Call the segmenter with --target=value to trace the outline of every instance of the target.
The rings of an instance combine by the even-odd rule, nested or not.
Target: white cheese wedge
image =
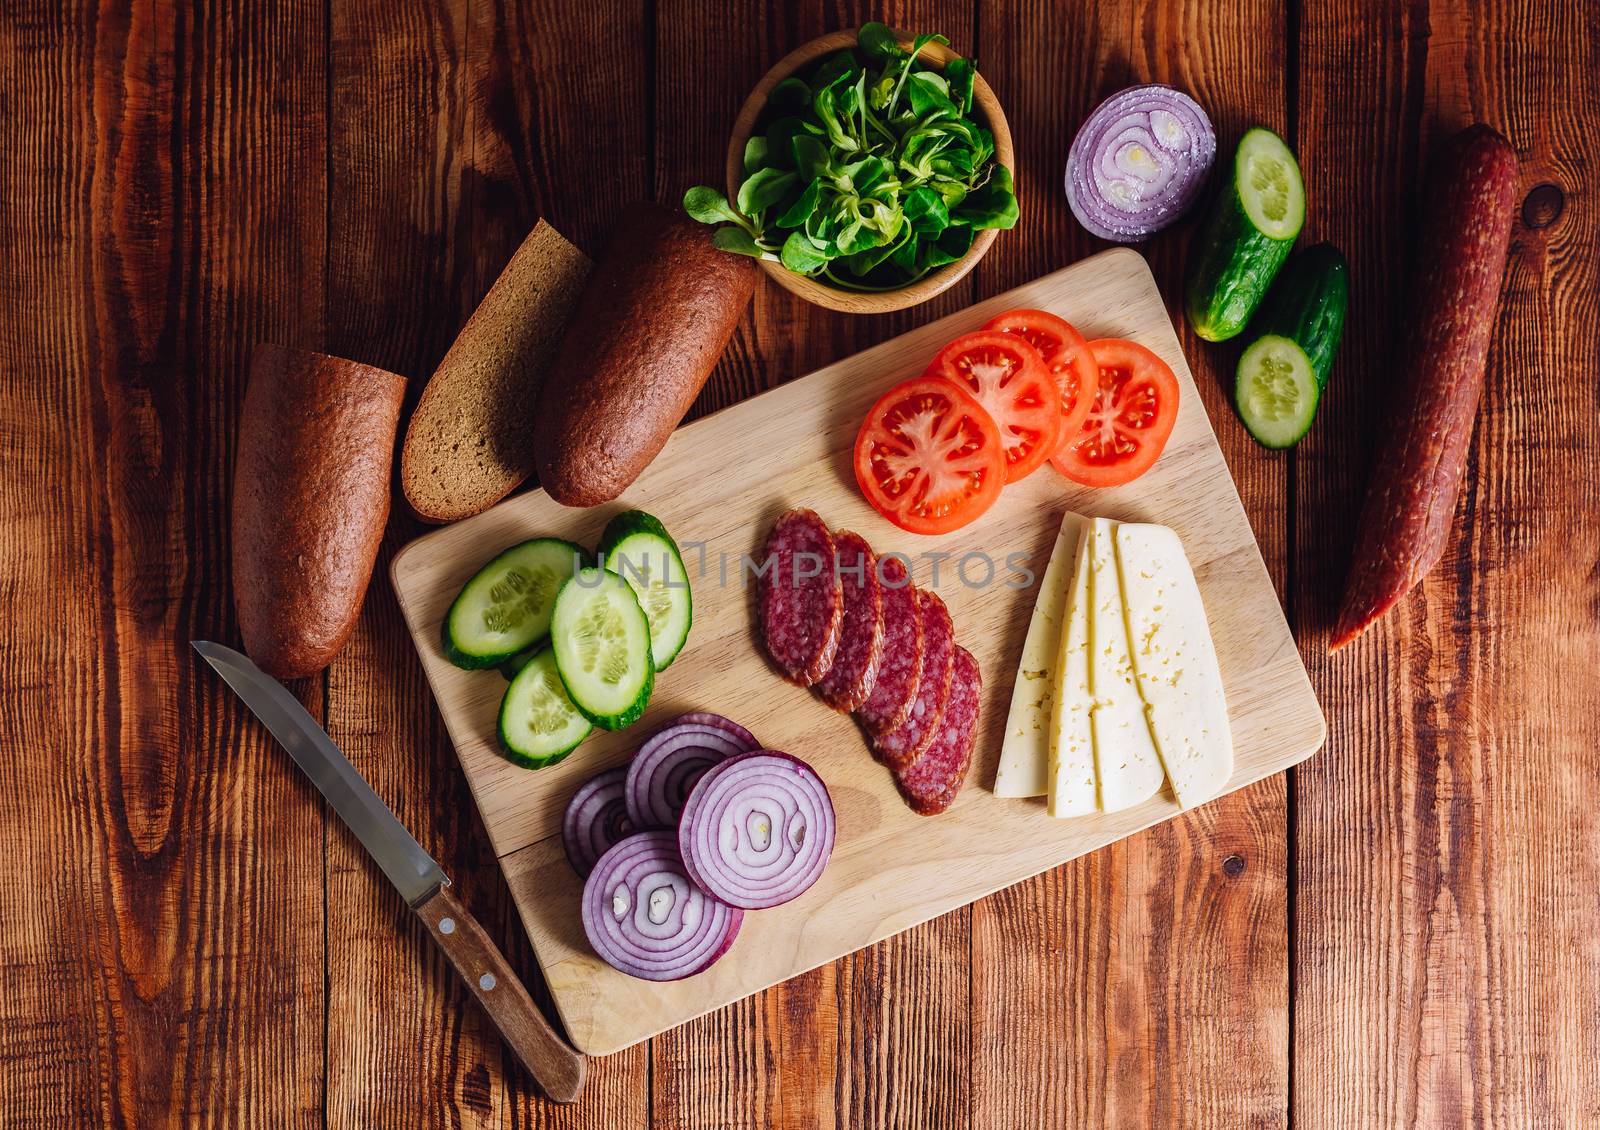
[[[1072,572],[1087,521],[1072,512],[1065,513],[1050,557],[1039,584],[1032,615],[1018,664],[994,789],[996,796],[1014,798],[1046,795],[1048,787],[1048,759],[1052,702],[1057,685],[1056,664]]]
[[[1110,812],[1132,807],[1154,795],[1160,789],[1164,772],[1150,732],[1131,659],[1114,543],[1113,521],[1095,517],[1090,535],[1089,620],[1091,723],[1101,809]]]
[[[1054,817],[1068,817],[1095,812],[1098,802],[1091,715],[1089,630],[1090,596],[1089,537],[1079,537],[1055,669],[1056,676],[1050,727],[1048,787],[1048,812]]]
[[[1220,670],[1198,586],[1179,538],[1168,527],[1146,524],[1118,524],[1113,535],[1132,661],[1151,733],[1178,802],[1187,808],[1219,793],[1232,774],[1233,747]]]

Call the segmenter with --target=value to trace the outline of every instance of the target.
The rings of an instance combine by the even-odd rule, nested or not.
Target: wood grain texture
[[[0,396],[4,402],[4,593],[14,621],[0,646],[0,740],[8,752],[0,776],[8,926],[4,932],[3,1121],[20,1125],[196,1124],[230,1116],[308,1125],[317,1119],[322,1089],[321,881],[315,846],[322,822],[314,793],[186,647],[193,635],[235,635],[226,582],[231,446],[249,343],[240,334],[307,343],[319,333],[323,214],[320,11],[312,4],[271,4],[249,13],[204,3],[179,14],[156,5],[106,9],[53,3],[11,6],[0,19],[5,253],[1,258]]]
[[[502,757],[495,738],[501,683],[450,665],[440,645],[440,622],[464,581],[503,546],[540,532],[591,545],[615,506],[574,512],[537,491],[414,541],[395,558],[391,576],[425,669],[573,1042],[594,1054],[608,1053],[1177,814],[1167,794],[1125,811],[1056,822],[1039,802],[1003,801],[989,792],[1033,589],[1006,583],[1019,558],[1041,570],[1065,508],[1169,524],[1182,536],[1204,597],[1224,677],[1236,753],[1230,792],[1292,765],[1321,746],[1324,723],[1146,262],[1134,250],[1102,253],[678,431],[655,462],[616,503],[656,514],[680,541],[697,598],[694,642],[662,677],[638,731],[592,734],[578,755],[530,775]],[[803,900],[747,917],[736,956],[691,979],[662,985],[641,983],[599,962],[583,938],[573,911],[581,885],[560,847],[560,816],[573,790],[595,772],[628,759],[642,732],[689,708],[734,714],[767,744],[807,758],[827,780],[840,816],[839,840],[827,872]],[[1134,486],[1092,492],[1043,475],[1013,484],[981,521],[931,543],[898,532],[864,503],[848,467],[861,414],[891,383],[919,371],[941,343],[1018,304],[1059,312],[1093,336],[1122,335],[1149,346],[1172,366],[1186,397],[1161,461]],[[773,672],[752,629],[751,589],[741,584],[741,556],[756,552],[773,518],[795,505],[808,505],[876,545],[912,553],[912,576],[945,599],[961,640],[985,670],[983,714],[971,781],[947,815],[918,818],[898,800],[888,777],[866,754],[851,720],[809,700]]]
[[[1287,808],[1284,781],[1276,777],[973,905],[972,914],[973,1119],[983,1126],[1096,1125],[1271,1126],[1285,1123],[1288,1098],[1288,1007]],[[991,294],[1106,244],[1087,235],[1071,214],[1060,186],[1072,130],[1104,96],[1134,81],[1162,81],[1188,91],[1213,113],[1222,153],[1255,121],[1284,126],[1284,6],[1255,2],[1223,5],[992,3],[980,6],[979,63],[990,70],[1016,134],[1022,221],[976,270],[980,293]],[[1202,343],[1168,306],[1275,585],[1284,592],[1287,523],[1285,460],[1254,447],[1234,417],[1227,394],[1239,346]],[[1192,225],[1185,223],[1149,241],[1145,249],[1165,295],[1178,296]],[[1069,1033],[1061,1039],[1017,1039],[1017,1030]],[[1212,959],[1194,960],[1201,938]]]
[[[330,11],[331,52],[339,99],[330,106],[330,238],[328,347],[351,357],[372,357],[414,378],[413,397],[535,219],[543,213],[576,238],[593,238],[604,213],[643,193],[642,177],[610,179],[578,195],[560,174],[594,143],[585,126],[607,112],[623,114],[606,136],[619,163],[642,144],[645,117],[636,102],[645,43],[640,26],[607,20],[591,4],[472,5],[445,1],[402,8],[335,2]],[[620,1127],[642,1124],[646,1085],[641,1054],[594,1072],[579,1106],[561,1109],[545,1102],[452,969],[345,829],[334,821],[327,845],[329,918],[344,928],[329,931],[330,1015],[364,1016],[363,1024],[329,1023],[329,1120],[352,1127],[604,1123]],[[548,1011],[537,971],[453,759],[388,587],[374,585],[355,640],[328,677],[329,733],[425,846],[444,862],[462,902],[477,916]],[[603,27],[616,52],[603,67],[570,67],[551,44],[599,35]],[[539,164],[526,136],[530,105],[543,98],[565,110],[538,139],[553,168]],[[378,568],[386,571],[393,548],[423,529],[397,506]]]
[[[1305,6],[1299,87],[1300,150],[1314,209],[1309,235],[1339,242],[1356,278],[1347,339],[1319,425],[1300,452],[1296,567],[1303,647],[1325,701],[1338,702],[1340,720],[1326,754],[1298,771],[1297,920],[1294,1120],[1305,1127],[1467,1126],[1572,1127],[1600,1120],[1600,1076],[1591,1052],[1600,1036],[1600,949],[1593,918],[1600,840],[1585,796],[1597,773],[1597,540],[1591,501],[1600,473],[1600,426],[1593,382],[1569,379],[1600,352],[1596,255],[1600,226],[1591,209],[1576,208],[1596,170],[1596,143],[1579,107],[1593,105],[1596,5],[1430,3],[1376,12],[1370,6],[1316,1]],[[1518,224],[1452,546],[1434,573],[1360,644],[1331,659],[1323,653],[1378,421],[1383,415],[1415,216],[1430,203],[1418,194],[1424,156],[1437,141],[1473,119],[1499,127],[1519,152],[1524,193],[1549,183],[1568,201],[1562,214],[1542,229]]]

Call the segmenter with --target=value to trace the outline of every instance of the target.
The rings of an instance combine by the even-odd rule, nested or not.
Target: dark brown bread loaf
[[[392,457],[406,380],[396,374],[331,356],[269,344],[255,347],[243,409],[235,471],[232,520],[234,598],[246,651],[265,672],[281,678],[302,677],[325,667],[345,644],[357,618],[389,512]]]
[[[534,422],[534,444],[541,486],[556,500],[570,506],[591,506],[614,499],[644,470],[688,411],[726,345],[752,293],[759,272],[754,260],[715,249],[711,229],[662,206],[640,203],[624,214],[578,301],[561,346],[540,391]]]

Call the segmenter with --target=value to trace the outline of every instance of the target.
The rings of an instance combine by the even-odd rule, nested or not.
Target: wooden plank
[[[439,644],[439,625],[460,584],[494,551],[532,529],[592,544],[607,513],[573,511],[536,492],[420,539],[395,558],[395,584],[430,682],[574,1042],[597,1053],[618,1048],[1166,819],[1178,811],[1165,794],[1122,812],[1054,822],[1039,802],[1004,802],[979,785],[965,789],[950,812],[936,820],[915,817],[899,800],[882,768],[866,757],[850,719],[827,712],[772,672],[755,637],[736,571],[723,584],[720,563],[757,550],[769,517],[798,502],[810,502],[840,527],[856,529],[882,548],[901,545],[916,555],[912,574],[945,598],[961,639],[985,670],[984,719],[974,754],[974,778],[991,779],[1031,596],[1003,582],[1005,565],[985,573],[982,558],[1038,553],[1055,539],[1060,509],[1094,503],[1117,517],[1168,523],[1182,535],[1204,597],[1222,668],[1236,752],[1232,789],[1280,771],[1321,746],[1323,724],[1243,512],[1143,258],[1126,248],[1101,254],[681,430],[617,505],[649,509],[690,546],[690,578],[697,581],[696,641],[662,678],[639,732],[687,708],[729,710],[770,743],[808,757],[830,783],[841,833],[830,867],[807,898],[746,920],[738,959],[721,962],[689,982],[647,986],[601,964],[583,940],[571,912],[581,887],[559,848],[559,821],[567,796],[587,775],[627,759],[638,734],[595,732],[578,755],[531,776],[511,767],[495,748],[496,685],[448,663]],[[975,577],[947,562],[940,579],[930,547],[913,543],[870,510],[844,469],[860,416],[885,386],[920,369],[938,343],[1018,303],[1056,310],[1095,334],[1115,332],[1143,342],[1170,363],[1186,393],[1166,454],[1137,484],[1093,493],[1036,477],[1012,485],[979,524],[943,536],[937,550],[954,561],[976,554]]]
[[[1600,767],[1600,631],[1594,613],[1596,543],[1592,498],[1600,473],[1600,432],[1592,381],[1574,380],[1600,352],[1600,223],[1584,200],[1600,154],[1582,109],[1593,102],[1596,5],[1430,3],[1387,11],[1329,0],[1313,0],[1301,19],[1301,146],[1312,208],[1310,234],[1334,239],[1350,257],[1355,285],[1344,353],[1319,422],[1298,460],[1296,603],[1303,613],[1303,647],[1334,724],[1327,754],[1304,767],[1295,783],[1299,815],[1295,1118],[1303,1127],[1466,1126],[1546,1127],[1592,1125],[1600,1118],[1600,1073],[1593,1054],[1600,1018],[1600,841],[1587,796]],[[1406,250],[1425,200],[1417,176],[1428,145],[1474,118],[1498,126],[1518,150],[1527,202],[1517,229],[1452,548],[1425,584],[1361,641],[1332,658],[1323,654],[1388,386],[1402,377],[1389,364],[1405,305]],[[1568,202],[1552,223],[1553,200]]]
[[[884,1125],[883,1112],[860,1104],[867,1093],[853,1082],[854,1072],[883,1073],[908,1050],[877,1037],[885,1022],[937,1034],[936,1045],[951,1056],[965,1054],[968,1010],[965,978],[951,978],[941,962],[957,936],[964,948],[966,911],[916,929],[889,945],[899,955],[897,992],[886,999],[874,979],[857,976],[858,962],[876,963],[879,949],[842,959],[652,1040],[653,1112],[660,1126],[746,1125],[808,1127]],[[656,5],[654,180],[656,199],[676,203],[694,183],[720,184],[728,132],[745,97],[771,64],[811,38],[874,18],[889,18],[899,27],[944,30],[961,50],[973,21],[969,5],[953,0],[914,0],[888,16],[857,4],[726,5],[693,0],[672,0]],[[765,281],[690,416],[698,416],[823,366],[965,304],[973,293],[967,284],[918,309],[882,317],[851,317],[817,309]],[[914,1073],[903,1082],[898,1101],[908,1109],[952,1109],[948,1075]]]
[[[1284,779],[1278,776],[972,906],[973,1124],[986,1126],[1175,1125],[1282,1125],[1288,1110],[1288,825]],[[976,270],[979,292],[995,293],[1102,245],[1078,225],[1066,203],[1061,180],[1075,126],[1109,93],[1133,82],[1167,81],[1189,92],[1213,115],[1223,155],[1251,123],[1284,126],[1284,8],[1272,3],[1205,5],[1104,3],[1095,5],[989,1],[980,7],[979,61],[1008,111],[1017,146],[1022,220]],[[1284,591],[1287,525],[1284,461],[1249,442],[1225,395],[1237,349],[1203,344],[1188,328],[1176,303],[1191,232],[1185,223],[1145,246],[1275,585]]]
[[[479,298],[540,214],[593,248],[614,210],[644,192],[643,26],[581,3],[472,5],[444,0],[398,10],[337,1],[330,11],[335,99],[331,108],[329,349],[412,375],[414,397]],[[344,828],[335,826],[328,845],[329,983],[329,1120],[347,1126],[480,1125],[644,1125],[648,1077],[643,1049],[595,1067],[580,1104],[560,1109],[545,1102],[423,932]],[[399,496],[357,636],[329,674],[330,733],[445,869],[545,1007],[550,1006],[507,891],[448,745],[386,580],[392,549],[420,531]],[[573,54],[570,44],[603,41],[607,52]]]
[[[260,337],[314,344],[320,330],[323,199],[321,8],[291,1],[249,10],[202,3],[180,14],[161,6],[109,9],[52,2],[9,6],[0,22],[3,255],[0,259],[0,412],[6,439],[0,491],[8,518],[0,535],[0,568],[12,625],[0,645],[0,783],[0,844],[10,901],[0,951],[8,1022],[0,1026],[0,1122],[10,1125],[198,1124],[235,1119],[307,1126],[318,1119],[322,1087],[321,813],[313,790],[185,644],[192,637],[235,638],[226,577],[232,442],[250,343]]]

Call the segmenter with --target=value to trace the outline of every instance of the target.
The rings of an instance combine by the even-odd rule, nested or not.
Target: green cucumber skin
[[[1243,331],[1291,250],[1294,239],[1275,239],[1262,233],[1247,217],[1235,183],[1230,179],[1215,201],[1191,251],[1185,301],[1187,319],[1200,338],[1215,342],[1227,340]]]
[[[616,549],[629,538],[641,534],[658,539],[668,547],[682,570],[687,580],[688,574],[676,543],[659,520],[649,513],[639,510],[630,510],[618,514],[609,521],[601,537],[597,553],[599,560],[609,560]],[[653,656],[653,668],[658,672],[667,669],[682,651],[693,625],[693,611],[692,592],[685,590],[684,597],[688,605],[686,610],[684,638],[673,652],[664,656]]]
[[[548,634],[530,641],[525,647],[499,654],[476,654],[463,651],[457,645],[451,633],[451,624],[457,607],[474,581],[508,553],[528,543],[524,541],[508,547],[495,555],[467,580],[447,611],[440,626],[440,635],[444,654],[451,664],[464,670],[482,670],[497,667],[523,653],[531,654],[537,652],[548,640]],[[535,538],[528,541],[549,541],[564,544],[572,550],[580,568],[590,564],[593,558],[584,547],[561,538]]]
[[[1259,329],[1259,336],[1274,334],[1291,339],[1305,352],[1321,390],[1325,390],[1335,357],[1340,346],[1349,302],[1349,269],[1345,258],[1332,244],[1324,242],[1305,249],[1290,259],[1268,296],[1252,329]]]

